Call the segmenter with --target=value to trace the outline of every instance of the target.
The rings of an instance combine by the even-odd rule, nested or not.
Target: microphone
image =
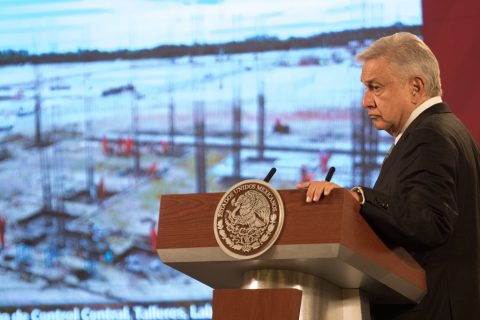
[[[264,179],[264,181],[268,183],[272,177],[275,173],[276,172],[276,168],[274,167],[271,168],[271,169]]]
[[[326,176],[325,181],[330,182],[331,179],[335,171],[335,167],[332,166],[332,168],[331,166]]]

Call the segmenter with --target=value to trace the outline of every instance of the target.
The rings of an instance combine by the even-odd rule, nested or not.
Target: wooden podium
[[[300,319],[325,320],[336,319],[370,319],[368,301],[384,303],[418,303],[426,293],[426,280],[424,270],[401,248],[392,249],[386,246],[373,231],[359,213],[359,205],[346,189],[335,189],[331,195],[316,203],[305,203],[305,190],[279,190],[285,209],[285,218],[283,228],[274,246],[262,255],[250,260],[237,260],[224,253],[216,242],[213,225],[215,211],[223,193],[165,195],[161,197],[157,244],[157,252],[164,263],[197,280],[215,289],[213,300],[213,320],[246,319],[245,313],[241,316],[234,313],[255,308],[264,308],[264,311],[249,311],[253,319],[299,319],[291,316],[269,318],[269,312],[279,304],[293,306],[298,302],[299,296],[297,291],[301,290],[301,304]],[[272,295],[274,288],[283,288],[282,294]],[[245,304],[234,311],[228,304]],[[247,299],[252,294],[258,295],[256,299]],[[256,291],[246,289],[270,289]]]

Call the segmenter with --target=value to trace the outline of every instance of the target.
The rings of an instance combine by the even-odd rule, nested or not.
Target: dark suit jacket
[[[372,315],[374,319],[464,320],[480,319],[480,155],[478,146],[463,125],[444,102],[433,106],[422,113],[406,130],[384,163],[373,189],[364,188],[365,202],[360,212],[372,227],[386,243],[395,246],[401,246],[408,250],[426,271],[427,277],[428,293],[418,305],[402,306],[372,306]]]

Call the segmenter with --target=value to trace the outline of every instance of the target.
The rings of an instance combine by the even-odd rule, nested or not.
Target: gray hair
[[[428,46],[419,38],[413,34],[406,32],[401,32],[392,35],[380,38],[356,56],[356,60],[362,63],[369,60],[381,57],[386,58],[393,70],[398,73],[403,81],[407,81],[413,77],[421,77],[425,82],[425,94],[430,97],[442,95],[440,72],[438,61]]]

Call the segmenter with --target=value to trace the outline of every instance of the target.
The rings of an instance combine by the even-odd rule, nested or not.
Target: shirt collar
[[[442,100],[441,96],[434,96],[436,97],[429,98],[416,108],[413,111],[404,126],[402,130],[397,136],[395,139],[394,144],[396,145],[402,135],[411,123],[423,112],[434,105],[442,102]]]

